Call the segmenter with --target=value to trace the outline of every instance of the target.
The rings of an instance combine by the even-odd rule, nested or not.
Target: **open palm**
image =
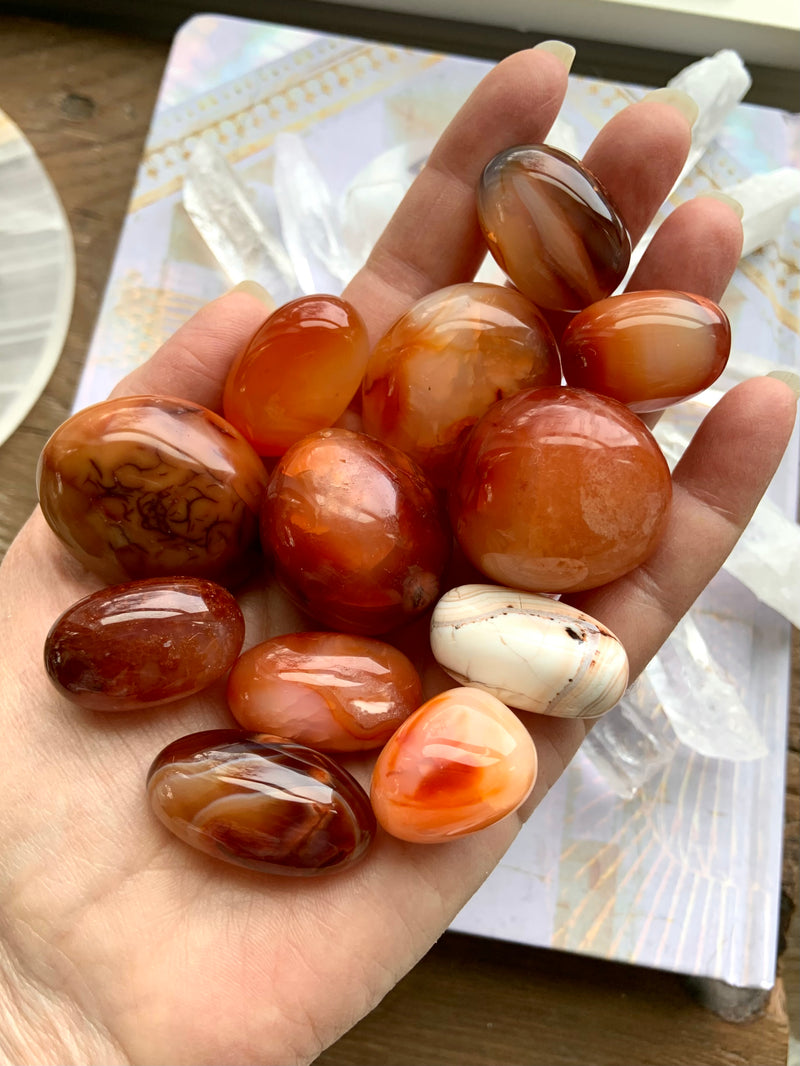
[[[525,810],[478,834],[446,845],[414,846],[381,835],[366,860],[341,875],[314,880],[268,877],[230,867],[179,845],[151,815],[144,799],[144,774],[155,753],[180,734],[231,724],[221,686],[161,711],[105,717],[82,711],[58,697],[44,675],[40,653],[50,624],[65,607],[99,585],[68,557],[37,512],[11,547],[0,576],[0,693],[4,752],[0,826],[0,1060],[18,1063],[288,1063],[309,1061],[368,1011],[431,945],[501,857],[520,825],[572,757],[586,732],[584,722],[527,717],[540,754],[540,780]],[[645,566],[609,586],[571,599],[616,631],[627,648],[635,677],[728,554],[774,472],[791,431],[795,407],[793,392],[780,382],[763,377],[734,389],[710,414],[677,471],[672,513],[665,541]],[[429,291],[472,277],[483,255],[473,194],[482,167],[496,152],[513,144],[542,142],[557,113],[567,84],[564,66],[547,51],[534,50],[507,59],[486,78],[450,126],[363,270],[344,293],[365,317],[373,342],[415,300]],[[609,123],[589,151],[586,162],[608,189],[637,240],[671,188],[689,149],[690,127],[679,111],[658,99],[632,105]],[[263,305],[245,293],[233,293],[204,308],[143,367],[121,383],[116,394],[157,393],[181,396],[218,409],[227,367],[267,314]],[[706,197],[675,210],[656,236],[631,281],[634,288],[675,288],[719,299],[738,258],[742,230],[732,209]],[[302,623],[276,589],[244,594],[249,644]],[[366,781],[370,762],[364,757],[351,766]]]

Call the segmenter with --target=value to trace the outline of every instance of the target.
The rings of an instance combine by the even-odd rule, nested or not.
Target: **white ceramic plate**
[[[0,110],[0,445],[15,431],[42,392],[61,353],[72,310],[75,287],[74,249],[68,221],[57,195],[36,154],[17,126]]]

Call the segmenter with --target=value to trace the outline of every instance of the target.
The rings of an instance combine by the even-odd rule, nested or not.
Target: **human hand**
[[[432,944],[502,856],[522,822],[563,770],[585,735],[585,722],[526,716],[539,752],[539,779],[526,808],[483,832],[445,845],[415,846],[381,835],[364,861],[335,877],[308,880],[267,877],[214,862],[174,841],[150,814],[144,796],[144,774],[155,753],[181,734],[230,724],[221,688],[153,712],[102,717],[81,710],[58,697],[44,674],[40,655],[49,625],[67,606],[98,586],[63,550],[37,511],[11,548],[0,574],[0,701],[5,745],[3,798],[0,807],[0,1059],[15,1063],[307,1062],[371,1009]],[[724,560],[772,476],[791,432],[796,402],[785,384],[765,378],[739,385],[710,413],[676,472],[672,513],[664,541],[644,566],[604,588],[570,598],[618,633],[636,676]],[[472,276],[484,251],[474,210],[474,190],[483,165],[502,147],[542,141],[562,102],[567,75],[554,55],[536,49],[509,58],[488,76],[449,128],[370,259],[344,295],[363,313],[373,342],[417,297]],[[609,123],[589,151],[586,162],[607,187],[636,240],[672,187],[689,147],[689,124],[678,110],[657,100],[633,105]],[[265,308],[244,293],[232,293],[205,308],[116,390],[117,394],[154,393],[182,396],[218,410],[227,367],[265,317]],[[730,207],[706,197],[675,209],[656,236],[632,279],[633,288],[680,288],[719,299],[738,260],[742,229]],[[246,590],[242,598],[248,621],[248,645],[303,623],[275,588]],[[350,763],[364,782],[369,773],[367,758]]]

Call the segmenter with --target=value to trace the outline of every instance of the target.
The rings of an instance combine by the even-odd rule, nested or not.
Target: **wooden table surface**
[[[317,1061],[325,1066],[471,1064],[626,1064],[783,1066],[786,1061],[788,1032],[781,974],[758,1017],[745,1024],[730,1023],[698,1003],[698,989],[676,976],[549,951],[448,933],[378,1008]],[[47,388],[19,430],[0,449],[0,556],[35,504],[34,469],[43,442],[68,414],[91,335],[168,51],[165,41],[0,14],[0,107],[26,134],[53,180],[69,217],[77,255],[77,286],[74,313],[61,360]],[[786,888],[787,911],[797,900],[798,735],[795,718],[790,742]]]

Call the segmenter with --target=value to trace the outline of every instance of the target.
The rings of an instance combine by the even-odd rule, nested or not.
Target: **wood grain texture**
[[[761,1017],[744,1026],[728,1024],[696,1003],[683,980],[676,976],[549,951],[448,934],[374,1012],[318,1059],[318,1066],[477,1064],[648,1064],[668,1066],[777,1066],[786,1062],[787,1024],[780,981]],[[75,238],[78,277],[74,315],[61,360],[44,395],[12,438],[0,450],[0,556],[35,504],[34,471],[41,445],[69,411],[101,299],[167,55],[167,44],[102,30],[39,22],[0,15],[0,106],[24,131],[49,172],[65,206]],[[790,743],[787,835],[796,834],[798,810],[798,731],[796,716]],[[793,838],[787,845],[786,907],[797,903],[797,847]],[[605,76],[624,77],[622,68]]]

